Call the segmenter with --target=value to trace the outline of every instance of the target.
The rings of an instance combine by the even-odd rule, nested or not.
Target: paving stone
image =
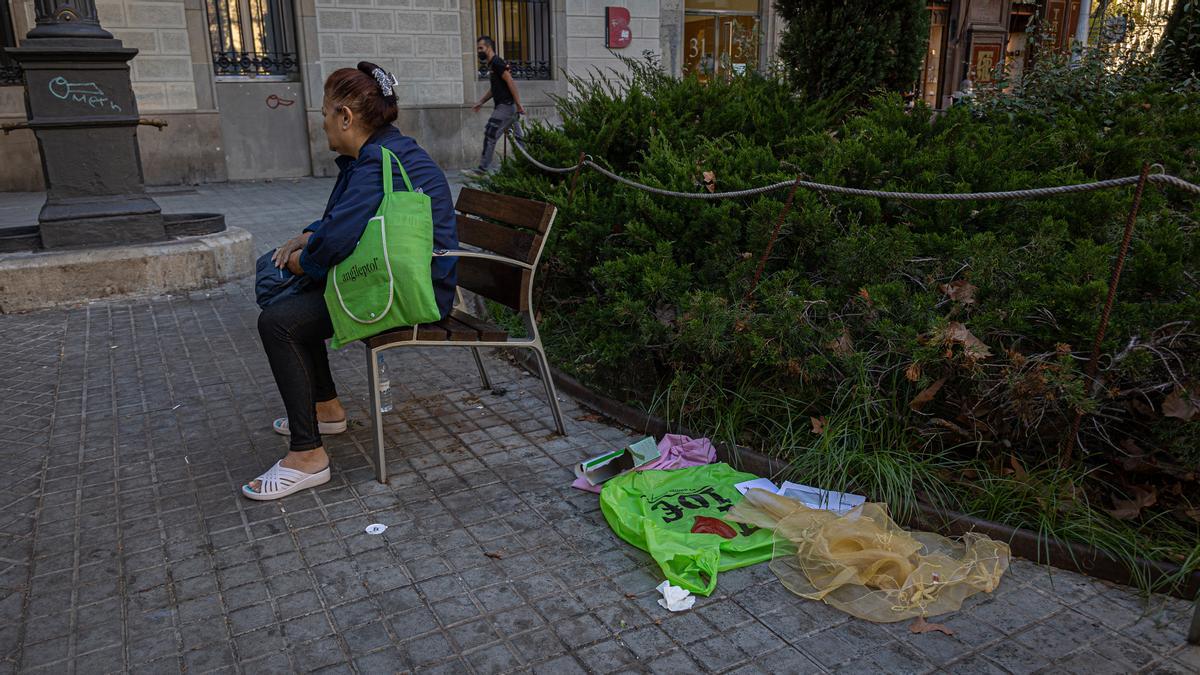
[[[576,648],[609,637],[609,632],[596,617],[589,615],[585,615],[554,623],[553,628],[558,637],[570,648]]]
[[[1002,669],[981,655],[976,654],[943,666],[941,671],[955,675],[1004,675],[1008,672]],[[1082,671],[1071,671],[1066,672],[1084,672]]]
[[[703,668],[694,661],[682,650],[677,650],[651,662],[648,666],[651,672],[656,673],[661,673],[665,675],[683,673],[702,672]]]
[[[675,645],[671,638],[658,627],[652,625],[637,629],[624,632],[620,635],[620,639],[631,652],[641,661],[647,661],[674,648]]]
[[[504,643],[498,643],[463,655],[464,659],[479,673],[496,673],[510,671],[520,666],[520,661]]]
[[[446,659],[455,653],[454,648],[446,636],[439,632],[436,632],[410,640],[406,645],[414,663],[418,667]]]
[[[398,672],[406,668],[407,664],[401,652],[395,648],[391,647],[356,658],[354,662],[359,672],[368,673]]]
[[[562,656],[548,662],[536,665],[532,668],[532,672],[538,675],[564,675],[585,674],[586,672],[574,658],[569,656]]]
[[[1030,673],[1038,671],[1048,666],[1050,661],[1044,655],[1034,651],[1014,641],[1004,641],[983,651],[983,655],[1007,671],[1014,673]]]
[[[756,659],[758,664],[767,673],[786,675],[807,675],[813,673],[821,673],[825,671],[799,651],[791,647],[786,647]]]
[[[1119,673],[1127,673],[1137,671],[1133,665],[1121,660],[1115,660],[1109,655],[1104,655],[1088,647],[1054,663],[1054,669],[1072,673],[1085,673],[1089,675],[1115,675]]]
[[[500,634],[511,635],[523,632],[545,624],[544,620],[531,607],[523,606],[514,609],[502,611],[492,615],[491,620]]]
[[[1103,636],[1093,645],[1093,649],[1099,654],[1106,656],[1116,662],[1126,663],[1137,668],[1142,668],[1150,665],[1155,658],[1153,652],[1127,638],[1117,635]]]
[[[826,667],[833,667],[866,655],[891,640],[891,636],[877,625],[862,621],[854,621],[841,626],[825,630],[792,643],[801,651],[815,661]]]
[[[577,652],[577,656],[590,671],[598,673],[610,673],[618,671],[636,662],[636,657],[616,640],[609,640],[592,646],[581,649]]]

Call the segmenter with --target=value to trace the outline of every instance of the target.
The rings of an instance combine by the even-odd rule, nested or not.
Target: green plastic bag
[[[650,554],[656,561],[669,581],[695,594],[708,596],[716,589],[716,573],[771,560],[774,543],[771,531],[724,520],[724,513],[743,498],[734,485],[758,477],[737,471],[723,462],[672,470],[651,470],[626,473],[604,483],[600,498],[602,511],[611,528],[624,540]],[[694,533],[695,529],[717,530],[724,534]]]
[[[353,253],[331,269],[324,296],[334,329],[332,346],[336,349],[352,342],[396,328],[437,321],[441,318],[432,286],[433,220],[429,195],[413,191],[410,180],[396,155],[382,146],[384,196],[375,216],[368,223]],[[392,161],[398,165],[407,192],[393,191]]]

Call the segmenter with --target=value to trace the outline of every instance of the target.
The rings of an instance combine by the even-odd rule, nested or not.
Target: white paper
[[[785,481],[779,489],[778,494],[799,500],[810,508],[830,511],[841,515],[866,502],[864,496],[822,489],[800,484]]]
[[[739,483],[734,486],[743,496],[751,489],[757,488],[766,490],[772,493],[778,493],[779,489],[775,484],[768,479],[762,478],[755,479]]]
[[[378,523],[369,525],[365,528],[365,532],[369,534],[375,535],[383,533],[387,529],[386,525]]]
[[[696,599],[690,592],[682,588],[671,585],[668,581],[664,581],[655,589],[663,595],[663,598],[658,600],[658,604],[668,610],[674,612],[685,611],[692,608]]]

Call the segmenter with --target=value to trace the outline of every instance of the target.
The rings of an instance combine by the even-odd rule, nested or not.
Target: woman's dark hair
[[[398,113],[396,96],[394,91],[385,96],[380,82],[374,74],[377,70],[382,71],[381,67],[366,61],[359,63],[356,69],[342,68],[335,71],[326,79],[324,86],[324,94],[334,105],[349,107],[365,127],[374,130],[391,123],[397,119]]]

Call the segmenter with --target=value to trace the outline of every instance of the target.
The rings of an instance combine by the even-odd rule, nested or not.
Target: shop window
[[[760,11],[758,0],[686,0],[685,7],[683,53],[684,58],[683,71],[685,75],[696,74],[703,82],[715,77],[726,77],[758,69],[761,49]]]
[[[268,77],[293,78],[299,70],[296,46],[293,9],[290,0],[207,0],[208,23],[215,75],[219,77]]]
[[[527,80],[549,80],[552,75],[551,50],[551,21],[552,13],[549,0],[475,0],[476,36],[490,36],[495,42],[498,55],[510,65],[513,78]],[[487,64],[480,64],[478,75],[481,80],[489,76]]]

